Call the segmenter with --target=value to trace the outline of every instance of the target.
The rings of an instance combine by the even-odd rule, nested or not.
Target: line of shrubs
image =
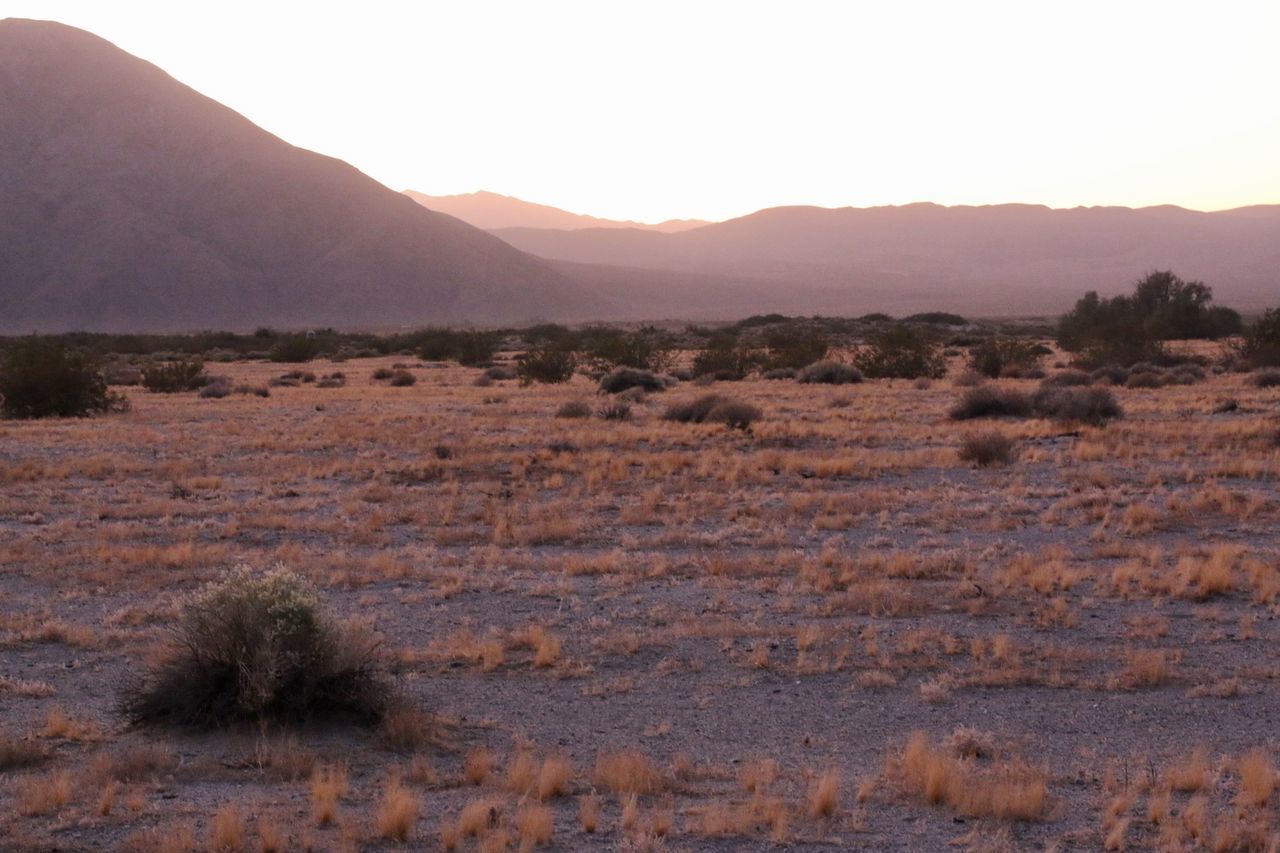
[[[1012,418],[1038,417],[1100,426],[1123,415],[1122,410],[1111,390],[1100,387],[1069,387],[1043,385],[1033,395],[1017,390],[983,385],[966,391],[949,413],[952,420],[1007,417]]]

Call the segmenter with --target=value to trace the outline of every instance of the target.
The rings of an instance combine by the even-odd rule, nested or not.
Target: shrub
[[[1269,367],[1280,367],[1280,308],[1274,308],[1266,311],[1250,328],[1238,350],[1239,357],[1252,368]]]
[[[709,423],[722,423],[733,429],[748,430],[753,423],[761,418],[763,413],[759,408],[746,402],[727,400],[714,407],[707,413],[705,421]]]
[[[123,399],[108,391],[107,384],[96,363],[83,354],[69,351],[59,343],[31,338],[16,342],[6,351],[0,364],[0,411],[9,418],[76,417],[85,416],[123,406]]]
[[[620,367],[608,373],[601,378],[599,387],[601,392],[611,394],[619,393],[632,388],[640,388],[646,391],[660,391],[666,389],[666,384],[661,377],[649,371],[625,367]]]
[[[618,401],[606,405],[598,411],[598,415],[601,419],[613,421],[625,421],[631,419],[631,406],[629,403]]]
[[[436,329],[423,331],[414,336],[419,340],[419,355],[423,360],[432,361],[454,360],[464,366],[480,366],[488,364],[496,353],[501,342],[501,336],[495,332],[465,330]]]
[[[1113,394],[1106,388],[1049,388],[1042,388],[1034,394],[1033,403],[1036,414],[1041,417],[1078,422],[1099,426],[1122,416],[1122,411]]]
[[[519,375],[518,370],[507,365],[497,365],[486,368],[482,376],[492,381],[504,381],[516,379]]]
[[[737,336],[729,333],[720,333],[709,339],[705,347],[697,353],[693,361],[692,372],[695,377],[706,377],[721,381],[735,381],[744,379],[748,374],[759,366],[761,359],[761,354],[739,343]]]
[[[557,384],[569,381],[572,377],[577,365],[577,352],[555,344],[542,344],[531,349],[520,357],[516,371],[523,385],[529,385],[535,382],[547,384]]]
[[[868,378],[940,378],[946,373],[946,361],[940,347],[924,330],[902,323],[896,323],[879,328],[869,334],[865,345],[859,349],[854,359],[855,366]]]
[[[202,363],[194,360],[182,360],[184,361],[163,362],[143,368],[142,386],[148,391],[154,393],[174,393],[199,389],[209,382]]]
[[[858,383],[862,381],[862,373],[856,368],[836,361],[826,360],[813,363],[800,370],[796,377],[798,382],[808,384],[816,383],[837,385]]]
[[[762,416],[761,411],[755,406],[716,394],[708,394],[686,403],[671,405],[663,415],[664,420],[685,423],[695,423],[720,422],[735,428],[745,429]]]
[[[668,335],[653,327],[648,326],[634,331],[626,331],[599,327],[586,330],[581,335],[586,353],[598,370],[605,371],[618,367],[626,367],[659,373],[669,371],[674,360],[674,351]]]
[[[372,372],[371,377],[374,381],[388,380],[394,375],[394,371],[390,368],[385,367],[381,367],[376,369]]]
[[[981,386],[967,391],[950,412],[950,418],[954,420],[963,420],[992,417],[1029,417],[1033,408],[1031,399],[1025,394],[1017,391]]]
[[[981,467],[1011,464],[1015,455],[1015,442],[998,430],[966,436],[963,440],[958,454],[961,461],[969,462]]]
[[[310,361],[318,356],[320,352],[320,343],[313,338],[303,334],[296,334],[283,337],[271,348],[269,356],[271,361],[281,363],[302,363]]]
[[[1033,342],[1011,337],[992,337],[971,348],[969,356],[969,367],[974,371],[990,378],[996,378],[1016,372],[1024,372],[1035,369],[1041,356],[1037,345]]]
[[[1140,372],[1132,372],[1125,383],[1125,387],[1137,389],[1150,389],[1163,387],[1166,383],[1162,373],[1151,371],[1144,371]]]
[[[979,386],[984,384],[985,378],[983,375],[972,370],[967,370],[952,379],[952,384],[958,387],[970,388]]]
[[[417,380],[413,374],[406,370],[395,370],[390,378],[389,385],[392,387],[409,387],[415,385]]]
[[[1269,388],[1280,387],[1280,370],[1272,369],[1255,371],[1249,378],[1250,383],[1259,388]]]
[[[588,418],[591,414],[591,408],[586,402],[580,401],[570,401],[561,405],[557,410],[555,414],[556,418],[575,419]]]
[[[790,368],[773,368],[762,373],[762,378],[766,380],[777,380],[794,379],[797,375],[797,370]]]
[[[338,622],[321,601],[315,589],[302,577],[281,568],[261,575],[241,566],[186,600],[174,627],[173,641],[160,662],[140,680],[126,688],[122,710],[133,724],[164,724],[209,728],[242,722],[296,722],[324,718],[345,718],[364,723],[377,722],[388,708],[392,696],[375,661],[376,640],[366,632]]]
[[[967,319],[952,313],[935,311],[918,313],[905,317],[902,322],[957,326],[967,325]]]
[[[1104,383],[1114,385],[1122,385],[1126,383],[1129,377],[1129,369],[1115,365],[1107,365],[1091,371],[1090,378],[1093,383]]]
[[[770,368],[798,370],[826,358],[829,350],[829,345],[825,337],[812,329],[794,325],[788,325],[770,331],[765,337],[766,353],[766,363]]]
[[[232,392],[232,388],[229,381],[226,377],[218,377],[200,389],[198,396],[201,398],[212,399],[221,399],[229,396]]]
[[[1092,380],[1090,374],[1076,369],[1066,369],[1055,373],[1046,378],[1042,384],[1049,386],[1068,387],[1090,385]]]

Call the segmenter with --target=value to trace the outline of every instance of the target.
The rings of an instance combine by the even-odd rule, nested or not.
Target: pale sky
[[[1280,201],[1280,2],[1046,2],[817,2],[544,0],[417,2],[134,2],[123,0],[0,0],[0,15],[52,19],[87,29],[144,58],[290,142],[346,160],[390,187],[442,194],[486,189],[583,213],[648,221],[681,217],[721,219],[780,204],[862,206],[930,201],[946,204],[1029,202],[1054,206],[1175,204],[1206,210]]]

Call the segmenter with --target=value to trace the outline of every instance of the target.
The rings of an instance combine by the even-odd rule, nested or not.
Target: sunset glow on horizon
[[[81,0],[0,0],[0,15],[54,20],[94,32],[294,144],[343,159],[390,187],[440,195],[485,190],[599,216],[646,221],[680,218],[722,219],[777,205],[866,206],[930,201],[945,204],[1036,203],[1055,207],[1174,204],[1204,210],[1280,202],[1280,113],[1274,93],[1280,78],[1280,3],[1215,4],[1115,3],[690,3],[225,3],[214,6]]]

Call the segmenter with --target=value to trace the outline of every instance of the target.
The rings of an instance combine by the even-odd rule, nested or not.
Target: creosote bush
[[[1122,416],[1122,410],[1111,391],[1101,387],[1078,388],[1049,388],[1038,389],[1033,398],[1033,405],[1036,414],[1041,417],[1065,421],[1073,421],[1098,426]]]
[[[796,376],[798,382],[808,384],[830,384],[835,385],[859,383],[863,379],[862,374],[857,368],[832,360],[826,360],[813,363],[800,370]]]
[[[571,379],[577,366],[578,354],[573,350],[557,344],[542,344],[534,347],[520,357],[516,370],[522,385],[529,385],[535,382],[550,384],[564,383]]]
[[[866,376],[872,378],[941,378],[946,373],[946,360],[941,348],[925,329],[904,323],[895,323],[876,330],[869,334],[865,344],[857,353],[854,359],[855,366]]]
[[[554,415],[558,418],[569,419],[581,419],[590,417],[591,413],[591,408],[585,401],[567,401],[559,407]]]
[[[951,420],[963,420],[992,417],[1028,417],[1032,412],[1032,402],[1030,397],[1024,393],[1012,390],[996,388],[984,385],[968,390],[950,412]]]
[[[148,391],[154,393],[174,393],[197,390],[208,383],[208,378],[204,371],[203,363],[197,360],[182,360],[170,362],[163,362],[144,367],[142,371],[142,385]]]
[[[0,412],[9,418],[80,417],[124,407],[124,399],[108,391],[107,383],[95,362],[82,354],[70,351],[58,343],[33,338],[15,343],[9,348],[0,362]]]
[[[969,368],[976,372],[991,378],[1029,371],[1037,367],[1041,355],[1039,347],[1032,341],[1009,337],[991,337],[970,349]]]
[[[165,724],[208,729],[238,723],[270,721],[288,723],[338,717],[365,724],[378,722],[393,699],[376,660],[377,642],[367,630],[339,622],[324,605],[314,587],[302,577],[280,567],[261,575],[242,565],[186,600],[173,630],[172,642],[159,664],[125,690],[122,711],[133,724]]]
[[[667,409],[663,416],[665,420],[683,423],[723,423],[733,428],[746,429],[763,415],[761,411],[753,405],[715,394],[707,394],[689,402],[673,405]]]
[[[626,367],[621,367],[611,371],[601,378],[599,388],[602,393],[615,394],[623,392],[633,388],[639,388],[645,391],[663,391],[667,386],[666,381],[660,376],[650,371]]]

